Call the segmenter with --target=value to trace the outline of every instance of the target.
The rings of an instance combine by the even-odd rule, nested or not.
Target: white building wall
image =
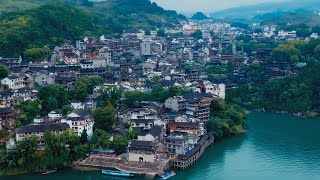
[[[152,135],[148,134],[144,136],[138,136],[138,140],[141,141],[154,141],[155,139]]]
[[[149,40],[142,40],[141,45],[141,55],[151,55],[151,41]]]

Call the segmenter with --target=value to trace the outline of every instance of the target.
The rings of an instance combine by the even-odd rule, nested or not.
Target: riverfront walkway
[[[90,167],[105,168],[113,168],[117,169],[121,171],[128,172],[136,174],[145,174],[151,176],[159,175],[163,174],[163,165],[159,162],[152,163],[136,162],[130,162],[124,159],[118,158],[113,158],[103,157],[92,155],[86,159],[82,161],[79,165],[82,166]]]

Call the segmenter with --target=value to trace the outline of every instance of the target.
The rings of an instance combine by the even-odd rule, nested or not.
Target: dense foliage
[[[185,16],[179,15],[174,11],[165,10],[157,5],[156,3],[152,3],[148,0],[125,0],[95,3],[90,2],[86,0],[79,1],[73,0],[59,0],[59,3],[55,0],[46,0],[42,1],[38,0],[31,1],[23,0],[27,4],[34,8],[21,11],[6,13],[0,16],[0,47],[0,56],[18,57],[20,55],[26,56],[26,59],[32,61],[39,61],[44,59],[49,55],[47,47],[53,47],[60,44],[66,40],[77,40],[83,38],[84,36],[110,34],[120,34],[125,29],[131,29],[144,28],[146,29],[164,27],[173,27],[182,20],[186,20]],[[36,7],[40,4],[44,6]],[[9,2],[3,2],[4,5]],[[47,4],[49,2],[55,2]],[[2,4],[0,5],[1,10]]]
[[[83,101],[84,100],[88,97],[88,95],[93,93],[93,90],[95,86],[100,85],[103,83],[103,79],[100,77],[95,77],[83,76],[85,77],[81,77],[76,83],[74,87],[70,92],[70,95],[75,99]]]
[[[252,108],[264,108],[265,110],[278,111],[283,111],[293,113],[304,113],[313,110],[318,110],[319,108],[320,89],[319,91],[320,84],[319,80],[320,74],[318,70],[320,67],[319,57],[320,51],[320,39],[315,39],[308,42],[300,41],[291,41],[285,44],[282,44],[275,48],[269,61],[275,62],[288,63],[305,62],[306,66],[298,70],[297,75],[283,78],[270,80],[266,83],[261,83],[261,80],[268,74],[265,63],[255,63],[250,66],[245,68],[244,71],[251,78],[247,78],[246,83],[244,83],[237,88],[231,89],[227,91],[227,99]]]
[[[10,70],[9,69],[9,68],[4,65],[0,64],[0,80],[1,80],[9,75]]]
[[[7,152],[5,151],[1,151],[0,168],[1,170],[5,170],[4,173],[6,174],[10,174],[18,172],[30,172],[41,171],[47,169],[64,167],[71,164],[74,160],[85,157],[88,150],[88,144],[83,145],[80,143],[80,139],[74,132],[70,131],[66,131],[62,134],[55,134],[50,132],[46,132],[44,136],[44,140],[46,144],[43,151],[39,151],[36,137],[30,137],[18,142],[16,150]]]
[[[2,47],[0,50],[0,55],[5,56],[14,56],[25,55],[30,60],[37,60],[48,54],[46,49],[40,49],[47,45],[56,45],[61,43],[65,40],[74,40],[79,39],[85,35],[96,34],[101,34],[103,29],[97,25],[100,24],[92,17],[83,11],[76,8],[70,5],[61,3],[53,3],[47,5],[41,6],[37,8],[23,11],[21,12],[7,13],[0,16],[0,46]]]
[[[40,100],[42,109],[42,113],[45,114],[49,113],[49,112],[54,110],[61,109],[63,106],[68,104],[69,103],[69,99],[68,92],[63,86],[56,84],[51,84],[46,86],[45,86],[39,91],[38,98]]]
[[[109,132],[111,131],[115,122],[115,117],[116,113],[114,108],[110,102],[106,107],[100,108],[98,108],[92,111],[92,115],[95,121],[94,127],[98,129],[101,129],[106,131]]]
[[[192,37],[196,39],[198,39],[198,40],[203,38],[203,34],[201,30],[196,30],[195,32],[191,34]]]
[[[211,102],[210,111],[211,109],[210,115],[210,119],[206,124],[207,130],[212,133],[214,134],[217,139],[221,139],[222,137],[234,135],[243,132],[245,128],[246,124],[247,113],[246,112],[243,108],[237,105],[230,103],[225,102],[225,100],[221,99],[215,99]]]

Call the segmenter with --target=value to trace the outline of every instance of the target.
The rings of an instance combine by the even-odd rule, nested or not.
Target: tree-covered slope
[[[151,29],[174,26],[186,18],[182,15],[178,15],[175,11],[165,10],[157,5],[156,3],[152,3],[148,0],[107,0],[103,2],[95,3],[85,0],[4,0],[0,2],[0,11],[9,7],[17,7],[10,9],[14,12],[4,12],[0,17],[0,56],[18,56],[24,54],[27,49],[34,48],[42,48],[45,46],[54,46],[66,40],[76,40],[86,35],[119,34],[125,29],[136,29],[140,28]]]
[[[319,26],[320,24],[320,16],[315,14],[309,13],[287,13],[277,16],[273,17],[262,22],[262,24],[274,24],[278,25],[283,26],[287,24],[296,25],[302,24],[306,24],[308,26]]]
[[[83,11],[76,8],[71,5],[60,3],[55,3],[46,5],[37,8],[18,12],[7,13],[0,16],[0,56],[17,56],[24,53],[27,48],[41,47],[48,45],[54,45],[62,42],[65,40],[73,40],[78,39],[85,35],[96,34],[101,34],[104,29],[97,20]]]
[[[151,28],[167,26],[166,27],[174,26],[182,20],[187,20],[183,15],[179,15],[176,11],[169,10],[165,10],[157,5],[154,1],[153,3],[148,0],[106,0],[106,1],[93,4],[93,7],[87,7],[86,10],[105,18],[107,20],[106,23],[111,22],[115,24],[123,29],[130,28]]]

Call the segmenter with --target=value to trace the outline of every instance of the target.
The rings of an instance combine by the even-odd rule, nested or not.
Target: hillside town
[[[214,140],[213,134],[207,131],[205,124],[210,118],[210,105],[213,99],[226,99],[226,89],[236,88],[252,76],[243,71],[243,67],[251,65],[257,62],[265,62],[265,72],[258,82],[263,84],[269,80],[296,75],[298,69],[306,64],[295,62],[278,62],[266,61],[271,57],[272,49],[267,47],[243,47],[241,37],[247,37],[260,43],[271,44],[276,41],[288,41],[302,39],[293,31],[276,30],[277,26],[260,26],[256,24],[252,25],[252,31],[247,31],[238,27],[233,27],[229,24],[205,22],[199,23],[191,22],[178,29],[165,29],[165,37],[159,31],[124,30],[121,38],[112,38],[105,36],[97,37],[86,37],[75,42],[64,43],[53,48],[50,56],[40,61],[26,61],[22,58],[0,57],[0,63],[10,68],[10,74],[1,80],[0,103],[0,130],[11,134],[1,139],[6,143],[7,150],[16,149],[16,143],[28,137],[35,136],[40,149],[45,146],[44,134],[49,131],[56,134],[60,134],[68,130],[73,130],[76,135],[80,137],[85,133],[88,140],[93,136],[96,119],[92,116],[93,111],[104,106],[97,101],[103,92],[109,92],[115,89],[128,92],[152,93],[156,87],[169,91],[175,87],[185,90],[186,93],[168,97],[163,102],[155,101],[138,101],[128,106],[115,107],[115,117],[116,121],[110,128],[110,141],[131,131],[136,135],[126,146],[126,150],[118,156],[109,156],[105,149],[99,148],[81,163],[85,166],[101,166],[101,158],[115,161],[112,166],[118,163],[118,168],[139,173],[149,172],[147,167],[131,170],[138,162],[149,163],[148,167],[154,167],[154,175],[163,169],[157,169],[158,165],[169,166],[169,160],[173,168],[184,169],[195,163],[205,150]],[[40,88],[48,85],[57,84],[68,90],[72,90],[83,77],[101,77],[104,81],[93,87],[91,92],[82,99],[73,99],[68,102],[71,110],[66,113],[62,113],[62,109],[52,109],[46,114],[37,114],[29,124],[17,127],[16,120],[21,110],[18,108],[21,103],[38,101]],[[309,38],[317,38],[319,34],[313,33]],[[120,166],[123,162],[129,163],[126,167]]]

